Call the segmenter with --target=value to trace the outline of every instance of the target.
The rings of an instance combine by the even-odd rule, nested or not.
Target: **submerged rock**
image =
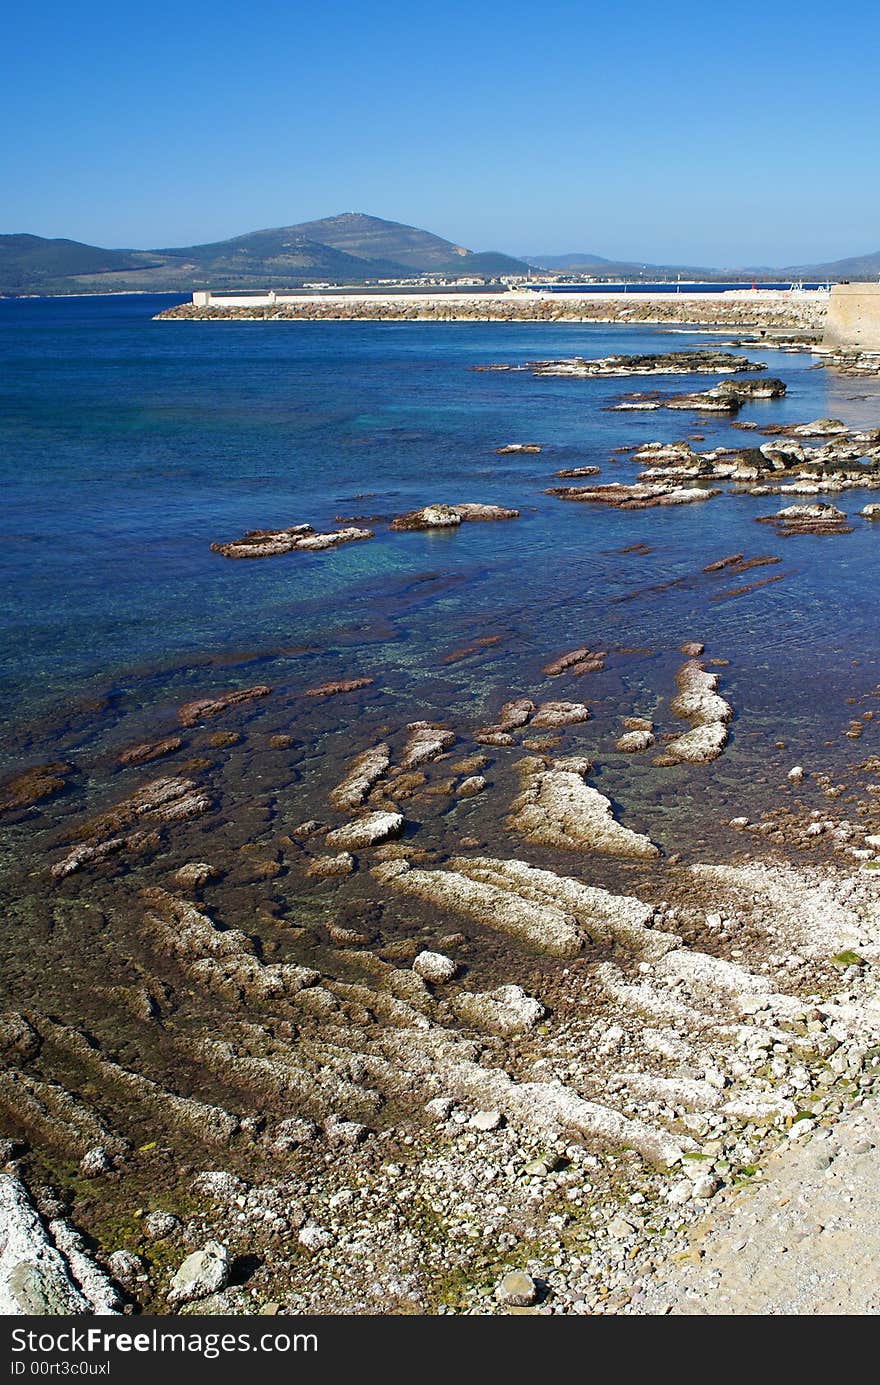
[[[346,680],[329,681],[305,691],[304,696],[312,698],[321,698],[333,696],[359,690],[372,685],[376,680],[372,677],[360,677]]]
[[[684,762],[697,764],[710,762],[720,756],[728,738],[727,724],[733,716],[733,709],[717,692],[718,676],[705,670],[697,660],[689,660],[679,671],[676,677],[679,692],[670,705],[673,714],[691,723],[691,730],[668,742],[654,763],[661,765],[672,765]]]
[[[266,685],[257,685],[251,688],[237,690],[212,698],[200,698],[185,704],[178,708],[178,718],[184,726],[191,727],[201,721],[214,718],[232,707],[237,707],[269,695],[272,689]]]
[[[59,761],[34,767],[21,772],[5,780],[0,785],[0,814],[14,810],[28,807],[35,803],[51,797],[60,792],[66,787],[66,776],[70,774],[73,767],[65,762]]]
[[[659,850],[648,838],[621,825],[615,820],[610,800],[584,781],[583,775],[576,770],[547,766],[543,760],[530,759],[520,763],[524,782],[522,791],[513,801],[507,821],[509,829],[539,844],[576,851],[589,850],[622,857],[653,858],[659,855]]]
[[[180,736],[169,736],[154,742],[139,744],[122,751],[117,758],[118,763],[125,766],[147,762],[160,758],[181,748],[182,742]]]

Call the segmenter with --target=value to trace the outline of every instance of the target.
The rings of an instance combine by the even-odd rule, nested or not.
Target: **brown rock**
[[[178,736],[170,736],[154,742],[140,744],[128,748],[120,753],[117,762],[122,765],[132,765],[151,761],[160,758],[177,750],[182,746],[182,739]]]
[[[185,704],[178,709],[178,718],[184,726],[193,726],[199,722],[219,715],[231,707],[239,706],[254,700],[268,696],[271,691],[270,687],[263,685],[257,685],[251,688],[238,690],[212,698],[201,698]]]

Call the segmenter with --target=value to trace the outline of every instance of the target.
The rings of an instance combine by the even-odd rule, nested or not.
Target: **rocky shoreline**
[[[876,752],[878,686],[848,704],[838,734],[860,745],[851,767],[828,770],[821,750],[767,783],[759,813],[749,784],[733,782],[714,840],[674,851],[662,819],[608,788],[602,769],[617,756],[707,811],[709,777],[748,725],[722,649],[705,648],[697,607],[639,699],[610,678],[599,717],[594,685],[638,652],[576,632],[562,648],[535,636],[534,672],[468,715],[426,714],[417,697],[384,687],[381,667],[312,662],[286,679],[214,673],[149,723],[101,743],[55,741],[0,787],[10,844],[12,903],[0,942],[4,997],[0,1020],[0,1309],[9,1313],[656,1313],[687,1310],[687,1272],[707,1253],[696,1238],[711,1208],[756,1198],[787,1156],[840,1147],[851,1122],[861,1131],[880,1092],[880,1016],[873,968],[880,963],[880,760]],[[721,479],[741,495],[877,486],[878,434],[826,419],[772,430],[760,447],[694,452],[691,441],[645,444],[627,453],[644,471],[633,484],[553,487],[556,498],[637,511],[722,496]],[[373,530],[292,524],[215,544],[217,570],[237,583],[250,568],[219,557],[321,563],[320,552],[373,537]],[[425,531],[518,519],[520,511],[482,501],[434,502],[385,518],[396,543],[426,543]],[[687,579],[708,601],[742,594],[782,573],[729,589],[724,584],[781,562],[767,553],[726,553]],[[821,502],[772,515],[780,535],[854,532]],[[456,659],[502,638],[483,629]],[[539,454],[541,443],[506,443],[499,452]]]

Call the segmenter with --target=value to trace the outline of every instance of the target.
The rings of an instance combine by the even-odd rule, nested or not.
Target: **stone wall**
[[[834,349],[859,349],[865,351],[880,351],[880,282],[840,283],[832,288],[822,345]]]

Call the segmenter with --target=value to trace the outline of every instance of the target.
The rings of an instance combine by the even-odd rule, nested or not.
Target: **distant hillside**
[[[855,281],[876,280],[880,275],[880,251],[834,261],[812,265],[794,267],[787,271],[794,277],[803,278],[816,278],[847,279]]]
[[[0,294],[38,294],[123,291],[188,292],[198,288],[258,290],[294,288],[313,281],[335,284],[427,276],[492,279],[541,271],[613,279],[652,280],[678,277],[693,279],[756,278],[876,279],[880,274],[880,252],[816,265],[804,265],[780,269],[709,269],[703,266],[642,264],[613,260],[588,252],[518,258],[493,251],[476,252],[419,228],[360,213],[345,213],[319,220],[255,231],[217,242],[153,250],[105,249],[66,239],[49,239],[29,234],[0,235]]]
[[[568,254],[558,255],[544,255],[524,256],[534,266],[550,270],[589,269],[594,267],[609,266],[613,264],[612,260],[587,252],[573,252]]]
[[[196,288],[233,289],[294,288],[305,282],[358,283],[367,280],[409,278],[427,273],[453,278],[468,276],[492,278],[504,274],[527,274],[526,263],[496,252],[473,252],[418,228],[357,213],[348,213],[318,221],[252,232],[219,242],[146,251],[106,250],[73,241],[49,240],[33,235],[0,236],[0,293],[45,293],[141,290],[189,292]]]
[[[31,234],[0,234],[0,291],[16,293],[42,292],[56,284],[63,286],[72,276],[114,274],[130,271],[136,272],[155,263],[157,258],[149,253],[124,250],[109,250],[66,239],[47,239]]]

